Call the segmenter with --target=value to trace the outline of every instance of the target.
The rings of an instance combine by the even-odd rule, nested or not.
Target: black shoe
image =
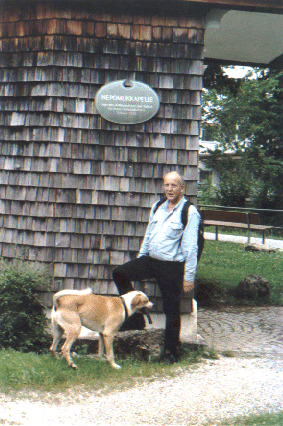
[[[178,360],[177,355],[169,350],[165,350],[164,354],[162,358],[165,363],[168,364],[173,364],[177,362]]]
[[[145,329],[146,326],[145,321],[143,314],[139,313],[136,313],[131,316],[132,317],[127,318],[120,328],[119,331],[119,332],[123,331],[136,330],[141,330]]]

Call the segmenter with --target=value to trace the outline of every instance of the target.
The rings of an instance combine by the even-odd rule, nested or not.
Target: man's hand
[[[188,292],[192,290],[193,290],[194,286],[194,283],[189,281],[183,281],[183,290],[184,292]]]

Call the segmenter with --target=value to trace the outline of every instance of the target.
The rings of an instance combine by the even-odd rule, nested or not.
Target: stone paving
[[[230,307],[210,309],[198,309],[197,319],[198,327],[198,334],[204,339],[208,346],[221,351],[237,351],[250,354],[256,353],[267,354],[283,354],[283,307],[272,306],[260,307],[234,307]],[[238,243],[247,244],[247,238],[221,234],[218,239],[221,241],[229,241]],[[266,239],[266,247],[273,248],[283,251],[283,240],[278,240]],[[216,234],[205,232],[205,239],[214,239]],[[251,243],[261,244],[261,238],[257,238],[251,237]]]
[[[283,354],[283,307],[268,306],[266,307],[229,307],[213,309],[198,309],[197,321],[198,323],[198,333],[205,341],[210,348],[214,348],[219,351],[229,351],[240,352],[247,354]]]

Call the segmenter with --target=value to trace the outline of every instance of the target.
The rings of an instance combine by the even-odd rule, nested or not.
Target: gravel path
[[[202,364],[185,371],[178,365],[174,368],[179,369],[178,377],[152,381],[147,381],[130,389],[114,392],[106,395],[100,394],[91,394],[80,389],[66,395],[61,395],[56,399],[51,395],[46,395],[43,400],[37,395],[29,395],[28,399],[14,399],[0,394],[0,425],[49,426],[59,425],[78,426],[115,426],[153,425],[160,426],[202,425],[206,424],[210,426],[217,425],[219,421],[231,416],[244,415],[252,413],[278,411],[283,409],[283,357],[278,354],[255,358],[228,358],[222,357],[218,360],[208,360]]]
[[[9,426],[132,426],[140,425],[151,426],[181,426],[186,425],[213,426],[228,418],[254,413],[283,411],[283,307],[242,308],[233,307],[224,310],[202,309],[198,310],[198,331],[209,345],[220,351],[233,351],[239,355],[233,358],[222,357],[214,361],[208,360],[187,370],[176,364],[177,374],[175,378],[165,378],[161,380],[146,380],[141,384],[126,390],[121,390],[106,394],[85,392],[82,388],[59,395],[46,394],[42,396],[36,394],[22,395],[18,398],[12,398],[0,393],[0,425]],[[283,251],[283,242],[277,243],[276,247]],[[267,244],[274,247],[274,241],[269,240]]]

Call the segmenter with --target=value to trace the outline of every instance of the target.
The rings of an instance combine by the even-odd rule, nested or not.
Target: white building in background
[[[200,141],[199,158],[199,169],[198,184],[200,185],[208,181],[210,181],[213,186],[218,186],[218,185],[220,181],[220,173],[214,169],[208,168],[206,164],[203,160],[209,156],[209,149],[210,151],[214,151],[219,148],[220,148],[220,143],[215,141]]]
[[[202,184],[208,181],[210,181],[212,185],[216,187],[219,183],[221,179],[221,175],[218,171],[207,166],[204,160],[209,157],[210,154],[209,151],[214,151],[217,149],[223,150],[220,143],[216,141],[212,141],[200,140],[199,157],[199,171],[198,184]],[[235,151],[231,149],[225,150],[225,154],[230,155],[234,155],[235,159],[240,157],[235,156]]]

